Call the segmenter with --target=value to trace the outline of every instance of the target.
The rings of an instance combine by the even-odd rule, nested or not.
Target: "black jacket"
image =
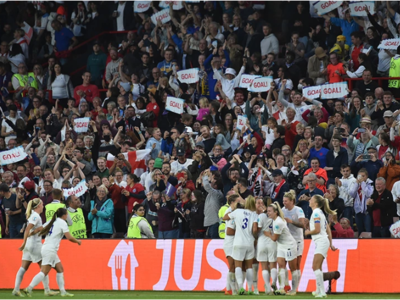
[[[273,150],[277,148],[282,149],[282,147],[286,144],[285,142],[285,138],[279,138],[274,140],[270,148],[271,149],[267,149],[267,154],[268,158],[272,158],[272,154]]]
[[[339,221],[342,216],[345,206],[344,201],[341,197],[340,199],[338,196],[331,202],[329,202],[329,208],[332,210],[336,210],[337,216]]]
[[[126,1],[123,13],[123,17],[124,29],[126,31],[135,29],[135,21],[133,9],[133,2],[127,1]],[[114,30],[117,30],[117,18],[114,18]],[[114,11],[117,11],[118,9],[119,2],[117,2],[114,7]]]
[[[372,200],[374,200],[374,204],[369,206],[367,206],[368,211],[371,215],[373,219],[373,211],[379,209],[380,209],[380,216],[381,226],[389,226],[393,224],[393,217],[394,217],[397,210],[396,209],[396,204],[394,203],[392,194],[389,190],[385,189],[385,190],[382,194],[380,201],[380,203],[376,203],[376,201],[379,195],[377,191],[375,189],[371,197]]]
[[[337,157],[335,159],[334,154],[334,150],[329,150],[327,154],[326,161],[326,166],[329,167],[333,167],[333,170],[327,172],[328,178],[333,178],[331,179],[337,178],[335,177],[341,178],[341,176],[340,169],[343,164],[348,164],[348,154],[346,149],[340,146],[340,150]]]

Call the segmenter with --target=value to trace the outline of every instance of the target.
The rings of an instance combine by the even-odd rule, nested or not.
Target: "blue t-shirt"
[[[314,158],[318,158],[320,162],[320,168],[325,168],[326,166],[326,158],[327,154],[329,151],[329,149],[322,147],[318,152],[314,147],[310,149],[310,152],[308,160],[308,165],[311,166],[311,159]]]
[[[68,50],[69,46],[70,46],[70,42],[74,35],[72,31],[64,27],[59,31],[55,31],[55,38],[57,50],[58,52]]]

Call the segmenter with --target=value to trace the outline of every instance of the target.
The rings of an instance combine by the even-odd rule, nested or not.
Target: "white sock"
[[[235,275],[239,290],[240,289],[243,287],[243,276],[242,269],[240,267],[236,267],[235,270]]]
[[[317,292],[318,295],[323,294],[321,295],[325,294],[324,287],[323,279],[323,275],[322,271],[318,269],[319,270],[315,270],[314,273],[316,278]]]
[[[280,289],[284,289],[285,275],[285,269],[281,269],[283,268],[279,269],[279,287]]]
[[[227,273],[226,284],[226,291],[230,291],[231,290],[230,277],[230,273]]]
[[[278,275],[277,277],[278,272],[277,274],[277,270],[278,269],[275,268],[271,269],[271,272],[272,284],[276,286],[277,279]]]
[[[27,289],[31,292],[35,286],[37,286],[41,281],[42,283],[44,276],[45,278],[45,274],[43,272],[39,272],[32,280],[30,284]]]
[[[230,272],[228,273],[230,281],[230,286],[232,291],[236,291],[237,293],[237,286],[236,288],[237,283],[236,282],[235,274],[234,272]]]
[[[291,288],[293,289],[291,290],[297,291],[300,281],[301,276],[301,272],[300,270],[296,270],[295,273],[297,273],[296,284],[296,286]]]
[[[18,271],[16,275],[15,284],[14,290],[16,291],[20,291],[20,285],[23,279],[24,275],[26,271],[24,268],[20,267],[20,269]]]
[[[262,271],[262,275],[265,285],[265,293],[267,293],[271,292],[270,277],[269,271],[268,270],[264,270]]]
[[[253,284],[253,269],[247,269],[246,272],[246,277],[248,289],[248,291],[251,291],[251,288]]]
[[[295,292],[296,292],[296,288],[298,284],[298,275],[297,271],[298,270],[292,272],[292,288],[291,290]]]
[[[45,276],[42,282],[44,287],[45,292],[46,292],[50,291],[49,284],[49,279],[48,275],[46,276]]]
[[[245,270],[244,272],[242,268],[242,277],[245,278],[246,278],[246,273]],[[244,279],[243,282],[242,286],[238,287],[240,288],[243,288],[244,286]]]
[[[64,285],[64,280],[63,273],[57,273],[56,278],[57,283],[59,287],[59,291],[60,289],[61,294],[66,293],[66,291]]]
[[[259,264],[257,263],[258,264],[254,264],[252,265],[253,277],[253,291],[254,291],[258,290],[258,278]]]
[[[286,287],[287,286],[289,285],[289,274],[288,269],[285,268],[285,283],[284,281]]]

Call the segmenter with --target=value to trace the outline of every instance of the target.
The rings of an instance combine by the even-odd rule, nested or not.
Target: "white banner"
[[[3,150],[0,154],[1,165],[5,165],[18,162],[26,158],[28,156],[27,155],[24,150],[23,146],[19,146],[10,150],[4,151]]]
[[[134,12],[137,13],[141,13],[147,11],[150,7],[151,1],[134,1]]]
[[[161,1],[159,5],[159,7],[164,8],[169,8],[169,4],[172,2],[173,4],[173,10],[179,10],[183,8],[183,6],[182,1],[165,1]]]
[[[350,2],[349,7],[351,16],[367,16],[367,14],[365,10],[365,6],[367,6],[369,11],[372,15],[376,12],[375,11],[374,1],[364,1],[360,2]]]
[[[303,96],[309,99],[315,99],[320,97],[321,91],[321,86],[312,86],[308,87],[304,87],[302,91],[303,92]]]
[[[336,83],[324,85],[321,86],[321,99],[329,99],[342,98],[348,94],[347,88],[347,82],[343,82],[339,83]]]
[[[343,1],[318,1],[313,4],[313,5],[319,15],[323,15],[337,8],[341,5]]]
[[[263,77],[254,79],[254,80],[248,91],[253,92],[268,92],[271,86],[271,82],[273,81],[273,77],[271,76],[266,76],[268,77]]]
[[[75,187],[68,189],[63,189],[64,194],[63,192],[65,198],[74,195],[78,197],[82,196],[88,189],[86,185],[86,183],[85,179],[82,179]]]
[[[248,89],[256,78],[260,78],[262,76],[257,75],[243,74],[242,73],[239,85],[239,87]]]
[[[90,119],[89,117],[84,117],[86,118],[78,118],[74,120],[75,125],[74,126],[74,131],[77,133],[83,133],[88,131],[88,130]]]
[[[158,25],[157,24],[158,19],[162,24],[169,22],[171,19],[169,12],[169,10],[168,8],[163,10],[157,13],[152,15],[151,18],[152,21],[154,25]]]
[[[177,72],[178,78],[178,79],[181,83],[185,83],[189,84],[196,83],[199,81],[199,77],[198,75],[199,69],[197,68],[193,68],[189,69],[183,70]]]
[[[168,96],[167,99],[166,104],[166,108],[167,110],[178,114],[182,114],[184,111],[183,105],[185,100],[177,98]]]
[[[400,46],[400,39],[386,39],[388,40],[383,40],[378,47],[378,49],[384,49],[393,50],[397,50],[398,46]]]
[[[245,115],[242,115],[238,116],[237,122],[237,126],[236,128],[240,130],[242,130],[243,126],[245,126],[247,122],[247,117]]]

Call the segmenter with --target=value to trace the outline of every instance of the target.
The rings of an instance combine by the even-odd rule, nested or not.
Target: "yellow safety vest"
[[[82,239],[83,238],[87,239],[86,228],[85,219],[81,208],[78,208],[76,212],[70,212],[68,209],[68,212],[70,216],[73,223],[72,224],[69,228],[70,232],[73,237]]]
[[[127,234],[127,238],[141,238],[141,234],[140,230],[138,226],[139,221],[144,220],[148,225],[151,231],[152,231],[152,229],[150,225],[147,220],[147,219],[137,216],[135,216],[131,218],[129,225]]]
[[[31,81],[32,81],[29,85],[29,86],[35,88],[37,91],[38,89],[38,84],[37,80],[36,80],[33,72],[29,72],[28,74],[24,75],[18,74],[18,73],[13,75],[13,77],[17,78],[21,87],[22,86],[28,85],[26,84],[29,83],[31,77]],[[33,78],[33,82],[32,80]]]
[[[63,203],[52,203],[54,202],[50,203],[45,206],[46,212],[46,222],[49,222],[52,218],[55,212],[60,208],[64,208],[67,206]]]
[[[400,58],[394,59],[394,57],[391,59],[389,73],[389,77],[400,77]],[[389,80],[388,83],[389,83],[388,86],[390,88],[400,88],[400,80]]]
[[[218,229],[219,233],[219,237],[221,238],[225,238],[225,233],[226,225],[224,220],[223,219],[224,216],[226,211],[229,207],[229,205],[227,204],[223,206],[222,206],[219,211],[218,214],[220,222],[219,228]]]
[[[2,231],[1,225],[0,223],[0,238],[2,238],[1,229]]]

